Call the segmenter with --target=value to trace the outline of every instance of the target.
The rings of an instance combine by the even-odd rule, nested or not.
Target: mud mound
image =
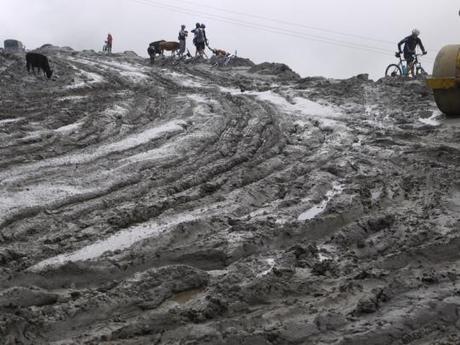
[[[363,75],[344,80],[299,77],[284,64],[252,65],[244,60],[221,69],[206,60],[157,59],[154,64],[131,53],[107,55],[54,48],[46,52],[57,77],[56,81],[26,73],[24,56],[0,56],[0,343],[37,345],[52,344],[204,344],[215,345],[254,344],[272,345],[323,344],[346,345],[458,345],[460,302],[459,292],[460,236],[460,124],[446,120],[436,109],[431,93],[422,81],[383,79],[375,83]]]
[[[291,80],[289,81],[300,79],[299,75],[293,71],[292,71],[290,67],[284,64],[276,63],[271,63],[265,62],[260,64],[256,65],[249,69],[249,73],[257,73],[263,75],[273,75],[277,76],[282,80]]]

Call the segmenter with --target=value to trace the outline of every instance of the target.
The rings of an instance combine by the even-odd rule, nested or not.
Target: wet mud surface
[[[369,81],[364,74],[347,80],[299,77],[286,66],[275,64],[250,66],[247,62],[219,69],[207,63],[159,60],[153,65],[132,54],[105,55],[56,48],[48,53],[58,78],[52,81],[25,73],[24,58],[0,57],[0,344],[50,344],[279,345],[283,344],[384,345],[460,345],[460,234],[460,124],[440,115],[423,81],[391,80]]]

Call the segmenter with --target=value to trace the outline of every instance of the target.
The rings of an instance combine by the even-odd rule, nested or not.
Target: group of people
[[[179,58],[181,58],[185,56],[192,57],[187,48],[187,39],[189,35],[185,25],[182,25],[178,34],[178,42],[167,42],[163,40],[153,42],[149,44],[147,51],[150,57],[152,63],[153,63],[157,54],[163,54],[164,49],[175,53],[177,51]],[[205,51],[206,47],[214,54],[218,57],[229,57],[231,54],[221,49],[213,49],[209,46],[209,42],[207,37],[205,24],[201,23],[196,23],[195,28],[191,32],[193,35],[193,43],[196,49],[195,53],[195,57],[201,57],[208,58],[208,57]]]
[[[406,37],[398,43],[398,56],[403,55],[407,63],[408,70],[414,75],[414,63],[417,46],[421,48],[423,55],[427,54],[423,44],[420,38],[420,31],[417,29],[413,29],[411,35]],[[202,23],[196,23],[195,28],[190,31],[194,34],[193,43],[196,48],[195,56],[207,57],[205,50],[207,46],[218,57],[230,55],[225,50],[215,49],[210,48],[206,33],[206,26]],[[183,57],[187,49],[186,41],[188,36],[188,32],[185,25],[182,25],[178,35],[179,46],[178,47],[178,53],[179,57]],[[162,53],[160,45],[164,40],[150,43],[148,51],[153,63],[154,55]],[[113,36],[109,33],[105,42],[104,48],[103,50],[110,54],[112,50]],[[188,53],[189,57],[192,54]],[[400,48],[404,45],[403,49]]]
[[[196,48],[195,56],[207,57],[205,50],[209,43],[206,34],[206,28],[205,24],[201,23],[196,23],[195,29],[191,30],[194,35],[193,42]],[[178,35],[179,45],[179,51],[178,53],[179,57],[184,56],[186,49],[186,41],[188,36],[188,32],[185,25],[181,25],[181,28]]]

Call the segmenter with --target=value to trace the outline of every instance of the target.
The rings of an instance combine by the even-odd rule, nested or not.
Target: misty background
[[[428,52],[421,60],[426,70],[430,72],[438,50],[445,44],[460,43],[460,2],[452,0],[371,0],[211,0],[0,0],[0,40],[12,38],[22,41],[29,50],[47,43],[60,46],[69,46],[77,50],[90,49],[100,51],[109,32],[114,36],[113,52],[132,50],[142,56],[147,56],[146,50],[149,43],[159,39],[176,40],[181,24],[185,24],[188,31],[194,28],[196,22],[205,23],[210,46],[230,51],[259,63],[264,61],[285,63],[303,76],[318,76],[345,78],[361,73],[368,73],[375,79],[383,76],[386,66],[397,60],[394,56],[398,42],[417,27],[421,32],[421,38]],[[193,54],[195,50],[190,36],[186,44]]]

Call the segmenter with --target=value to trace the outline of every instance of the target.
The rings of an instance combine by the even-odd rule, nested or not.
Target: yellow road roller
[[[432,76],[427,80],[428,84],[433,90],[435,100],[437,105],[442,112],[449,116],[460,116],[460,45],[448,45],[441,49],[436,58],[434,65]]]

